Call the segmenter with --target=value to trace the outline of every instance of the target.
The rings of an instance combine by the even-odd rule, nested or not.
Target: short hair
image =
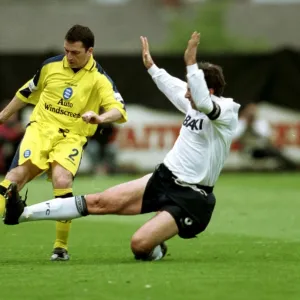
[[[65,39],[66,41],[74,43],[75,42],[82,42],[82,43],[86,50],[87,50],[91,47],[94,47],[95,39],[93,32],[88,27],[80,25],[75,25],[69,29],[65,37]]]
[[[209,89],[213,89],[214,91],[214,95],[218,96],[218,97],[222,96],[224,89],[224,88],[226,84],[223,72],[221,66],[212,64],[207,62],[202,62],[199,64],[199,68],[203,70],[206,82]]]

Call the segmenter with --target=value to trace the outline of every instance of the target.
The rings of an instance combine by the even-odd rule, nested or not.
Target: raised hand
[[[197,54],[197,49],[200,42],[200,33],[199,33],[195,31],[188,42],[188,44],[184,54],[184,58],[186,65],[192,65],[196,63],[197,62],[196,58]]]
[[[145,37],[141,36],[140,38],[142,46],[142,56],[143,62],[145,66],[147,69],[151,68],[151,67],[154,63],[152,58],[150,54],[149,46],[148,42],[147,37]]]

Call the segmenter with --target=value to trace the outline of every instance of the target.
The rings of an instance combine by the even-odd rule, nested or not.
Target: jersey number
[[[78,155],[79,153],[79,151],[75,148],[73,149],[72,150],[72,155],[71,153],[68,157],[73,161],[75,161],[74,157]]]

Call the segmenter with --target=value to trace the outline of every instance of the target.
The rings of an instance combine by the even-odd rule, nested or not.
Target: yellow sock
[[[67,250],[68,250],[68,241],[69,233],[71,225],[71,221],[70,220],[68,221],[57,221],[56,224],[56,239],[54,244],[54,248],[63,248]],[[66,198],[71,197],[73,196],[72,189],[73,188],[69,188],[67,189],[54,189],[54,196],[57,198]]]
[[[11,183],[12,182],[6,179],[4,179],[0,184],[0,215],[1,217],[4,213],[5,209],[5,201],[4,194],[6,193],[7,189]]]
[[[71,221],[57,221],[56,224],[56,239],[54,244],[54,248],[63,248],[67,250],[68,250],[68,241],[69,233],[71,225]]]

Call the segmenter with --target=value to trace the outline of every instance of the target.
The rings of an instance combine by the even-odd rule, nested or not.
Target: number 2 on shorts
[[[72,152],[68,157],[73,161],[75,161],[74,157],[78,155],[79,153],[79,152],[75,147],[74,149],[73,147]]]

